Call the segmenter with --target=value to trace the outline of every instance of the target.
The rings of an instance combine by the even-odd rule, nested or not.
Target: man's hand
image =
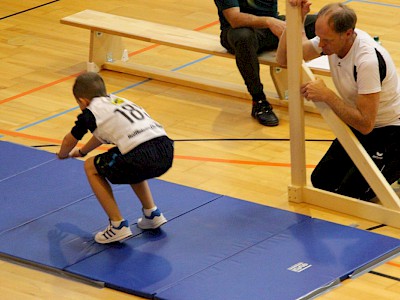
[[[277,18],[269,17],[268,20],[268,27],[274,35],[280,38],[282,34],[286,27],[286,22]]]
[[[321,78],[317,78],[314,80],[302,85],[300,90],[303,97],[314,102],[327,102],[332,92],[325,84],[323,80]]]
[[[82,157],[82,156],[79,151],[79,148],[75,148],[70,152],[69,156],[72,157]]]
[[[312,5],[311,1],[307,0],[289,0],[289,3],[291,6],[298,7],[300,6],[301,8],[301,13],[303,22],[306,16],[310,11],[310,6]]]
[[[303,1],[304,0],[289,0],[289,4],[293,6],[300,6]]]

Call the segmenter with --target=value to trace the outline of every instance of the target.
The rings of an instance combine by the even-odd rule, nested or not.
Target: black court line
[[[380,224],[380,225],[375,226],[365,229],[369,231],[370,231],[381,228],[387,226],[384,224]]]
[[[390,279],[397,281],[400,281],[400,278],[393,276],[389,275],[374,271],[370,271],[369,273],[375,275]]]
[[[34,7],[26,9],[27,10],[20,11],[7,16],[1,17],[0,16],[0,20],[2,20],[13,16],[27,12],[44,6],[60,1],[61,0],[53,0],[55,1],[51,1]]]
[[[175,139],[172,141],[177,142],[210,142],[217,141],[215,142],[224,141],[290,141],[290,139],[286,138],[229,138],[215,139],[205,138],[203,139]],[[324,139],[307,139],[304,141],[311,142],[331,142],[334,140]],[[30,146],[36,148],[48,147],[52,147],[61,146],[57,144],[46,144],[42,145],[36,145]]]
[[[214,139],[210,138],[204,138],[202,139],[176,139],[173,141],[178,142],[195,142],[200,141],[198,142],[209,141],[290,141],[290,138],[218,138]],[[305,139],[305,141],[310,142],[333,142],[333,140],[329,139]]]
[[[397,281],[400,281],[400,278],[386,274],[374,271],[369,271],[369,273],[375,275],[390,279]],[[365,229],[368,231],[370,231],[381,228],[386,226],[385,224],[382,224],[375,226]]]
[[[32,147],[36,148],[49,147],[54,147],[59,146],[61,145],[51,144],[46,144],[44,145],[33,145]]]

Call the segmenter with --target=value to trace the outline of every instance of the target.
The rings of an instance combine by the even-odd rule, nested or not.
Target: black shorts
[[[99,175],[106,178],[113,184],[133,184],[141,182],[148,179],[158,177],[165,173],[172,165],[174,152],[173,141],[166,136],[162,136],[143,143],[133,149],[129,152],[123,155],[117,147],[112,148],[107,152],[97,155],[94,160],[95,166]]]

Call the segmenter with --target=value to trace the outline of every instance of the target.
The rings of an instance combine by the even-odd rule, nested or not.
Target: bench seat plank
[[[220,39],[218,35],[205,33],[167,25],[141,20],[116,15],[90,10],[85,10],[63,18],[59,21],[63,24],[100,32],[162,45],[213,55],[234,58],[220,43]],[[259,57],[260,63],[278,67],[275,57],[276,57],[275,50],[262,53]],[[325,74],[330,72],[329,71],[319,67],[317,72]]]
[[[161,71],[154,68],[147,68],[146,72],[136,64],[122,62],[115,58],[120,57],[123,49],[122,42],[122,37],[196,52],[223,57],[234,58],[220,43],[220,39],[218,35],[205,33],[157,23],[120,16],[92,10],[85,10],[60,19],[62,24],[90,30],[91,34],[90,45],[88,70],[98,71],[102,68],[136,75],[145,74],[151,78],[173,83],[177,81],[186,86],[196,86],[201,89],[233,95],[227,91],[228,86],[223,84],[193,76],[186,79],[175,72]],[[259,63],[270,66],[270,73],[278,95],[278,101],[279,105],[286,102],[288,88],[287,75],[287,70],[276,63],[276,51],[268,51],[259,55]],[[330,76],[329,66],[320,63],[316,65],[310,64],[310,68],[318,75]],[[239,87],[232,93],[238,95],[247,95],[245,99],[250,97],[243,86]],[[315,112],[314,106],[307,106],[306,110]],[[111,62],[106,59],[109,54],[113,58]],[[215,86],[226,86],[219,89]],[[210,86],[206,87],[208,82]]]
[[[205,33],[157,23],[120,16],[110,14],[91,10],[84,10],[73,15],[62,18],[60,22],[64,24],[91,30],[143,41],[189,50],[220,56],[232,56],[220,44],[218,35]]]

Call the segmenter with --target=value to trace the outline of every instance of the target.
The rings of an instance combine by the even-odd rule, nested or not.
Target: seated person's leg
[[[251,28],[239,28],[235,29],[231,28],[221,33],[221,44],[231,53],[235,55],[236,63],[240,73],[246,85],[247,89],[252,97],[253,103],[252,111],[251,115],[259,121],[262,125],[271,126],[275,126],[279,124],[279,120],[278,119],[272,110],[272,107],[267,100],[263,90],[263,85],[260,78],[260,67],[258,59],[258,55],[260,47],[256,32],[258,31]]]

